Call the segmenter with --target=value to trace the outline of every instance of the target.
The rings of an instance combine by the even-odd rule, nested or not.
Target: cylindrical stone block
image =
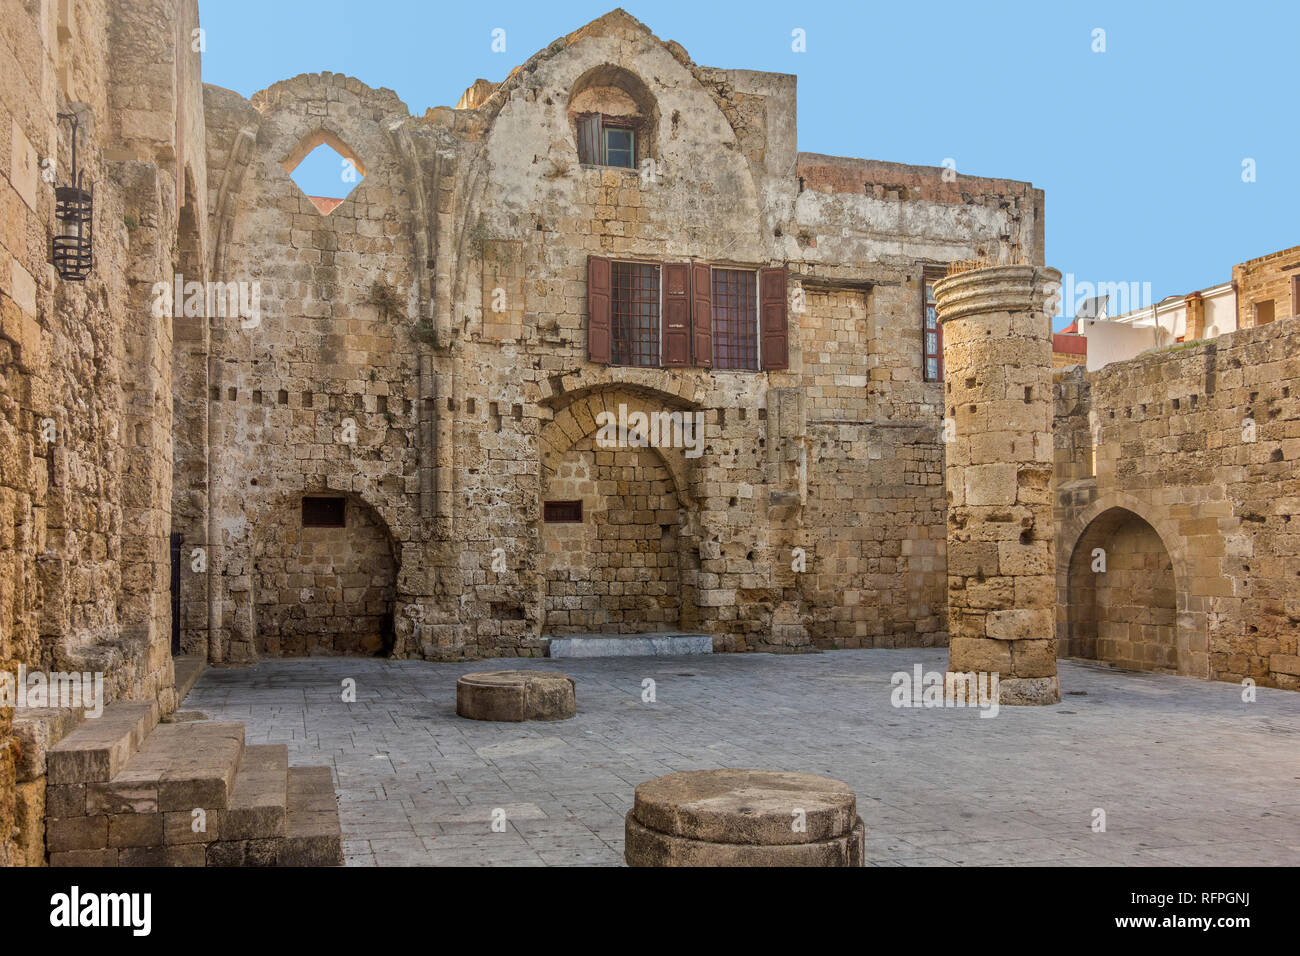
[[[936,283],[934,292],[943,334],[947,516],[948,603],[950,643],[949,673],[997,673],[1001,704],[1042,704],[1059,702],[1055,629],[1055,563],[1053,518],[1052,351],[1049,300],[1059,286],[1060,272],[1046,267],[1021,265],[980,268],[952,275]]]
[[[844,782],[814,775],[776,771],[725,769],[674,773],[641,784],[636,788],[634,806],[625,819],[625,861],[631,866],[864,866],[865,827],[856,813],[856,794]]]
[[[575,682],[566,675],[554,672],[522,671],[470,672],[457,680],[457,714],[470,719],[493,721],[560,720],[572,717],[576,709]]]

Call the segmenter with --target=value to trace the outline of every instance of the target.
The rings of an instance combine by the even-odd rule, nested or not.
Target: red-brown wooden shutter
[[[766,370],[788,369],[788,324],[785,268],[762,269],[760,273],[760,320],[762,359],[762,368]]]
[[[668,367],[680,367],[690,365],[690,263],[670,263],[663,266],[663,366]]]
[[[611,360],[611,262],[607,257],[588,255],[588,322],[587,333],[588,355],[590,361],[608,364]]]
[[[692,268],[692,304],[691,319],[694,354],[694,364],[699,367],[711,368],[713,347],[711,306],[712,302],[711,269],[707,263],[693,263]]]

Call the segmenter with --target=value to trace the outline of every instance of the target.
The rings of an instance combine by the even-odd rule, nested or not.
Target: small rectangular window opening
[[[583,502],[579,500],[554,500],[544,502],[544,522],[549,523],[580,523],[583,519]]]
[[[345,499],[336,497],[303,497],[302,502],[302,527],[345,527]]]

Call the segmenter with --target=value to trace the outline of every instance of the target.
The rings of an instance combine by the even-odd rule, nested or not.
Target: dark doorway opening
[[[174,657],[181,653],[181,559],[183,535],[172,531],[170,535],[170,588],[171,610],[171,651]]]

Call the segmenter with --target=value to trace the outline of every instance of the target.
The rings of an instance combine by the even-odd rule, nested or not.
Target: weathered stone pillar
[[[978,268],[937,282],[935,292],[942,329],[945,378],[945,438],[948,511],[947,535],[950,674],[975,672],[998,673],[1001,704],[1043,704],[1059,702],[1055,630],[1055,573],[1052,498],[1053,475],[1051,318],[1046,299],[1059,288],[1060,272],[1046,267],[1024,265]]]

